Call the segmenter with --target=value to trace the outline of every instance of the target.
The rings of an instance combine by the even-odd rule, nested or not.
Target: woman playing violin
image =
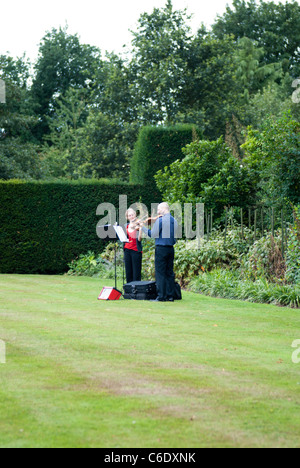
[[[126,212],[126,217],[129,222],[126,227],[127,236],[130,242],[124,244],[124,255],[125,265],[126,279],[127,283],[134,281],[141,281],[142,261],[142,244],[141,240],[142,232],[141,230],[137,230],[137,218],[136,211],[130,208]]]

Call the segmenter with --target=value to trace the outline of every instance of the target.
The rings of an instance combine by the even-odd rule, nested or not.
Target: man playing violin
[[[170,214],[170,209],[167,203],[164,202],[159,204],[157,210],[158,216],[152,229],[148,229],[142,226],[142,231],[150,237],[155,239],[155,272],[158,295],[156,301],[174,301],[174,295],[175,278],[174,271],[174,246],[176,242],[176,233],[178,226],[176,219]]]

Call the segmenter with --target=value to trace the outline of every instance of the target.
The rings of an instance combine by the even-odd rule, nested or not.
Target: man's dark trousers
[[[174,246],[161,246],[157,245],[155,249],[155,269],[156,283],[158,294],[159,300],[168,300],[174,298],[174,286],[175,282],[174,267]]]

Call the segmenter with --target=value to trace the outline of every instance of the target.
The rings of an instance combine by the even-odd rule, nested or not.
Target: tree
[[[33,100],[35,104],[35,111],[39,118],[39,124],[36,130],[37,137],[41,142],[44,136],[49,133],[49,116],[51,119],[55,115],[57,107],[57,99],[64,95],[70,87],[79,88],[92,89],[96,70],[101,67],[100,51],[96,48],[88,45],[81,45],[78,35],[69,35],[66,28],[57,30],[53,28],[51,32],[47,32],[40,44],[39,55],[35,68],[35,76],[33,80],[31,92]]]
[[[131,123],[123,122],[116,116],[110,116],[97,109],[90,112],[87,120],[84,126],[79,131],[79,141],[78,154],[81,159],[81,164],[77,167],[77,172],[80,177],[93,178],[118,178],[125,181],[128,180],[130,167],[129,160],[132,153],[132,145],[138,132],[137,123]]]
[[[261,47],[257,47],[257,42],[243,36],[238,42],[238,48],[235,55],[236,63],[236,73],[239,81],[243,87],[244,91],[243,97],[245,102],[248,103],[250,96],[256,93],[277,79],[282,77],[282,69],[280,63],[266,64],[260,62],[264,55],[264,49]]]
[[[259,91],[249,99],[249,102],[245,109],[244,116],[244,120],[247,125],[251,125],[254,129],[262,129],[265,125],[266,119],[271,119],[275,121],[280,119],[284,113],[288,113],[290,111],[294,120],[300,121],[300,105],[292,102],[291,93],[288,96],[285,87],[274,82],[270,84],[262,90]]]
[[[187,69],[188,52],[191,39],[190,29],[185,22],[189,20],[186,10],[180,11],[174,11],[171,1],[167,0],[166,5],[162,10],[155,8],[151,14],[143,13],[139,20],[138,32],[133,32],[133,58],[129,67],[134,71],[136,83],[136,91],[139,97],[139,109],[143,121],[148,124],[155,124],[159,123],[170,124],[174,123],[177,113],[183,109],[179,109],[180,95],[184,86]]]
[[[33,134],[33,130],[36,120],[32,115],[32,109],[30,104],[29,93],[27,83],[29,75],[29,64],[25,57],[15,60],[10,57],[1,55],[0,58],[0,77],[5,81],[6,89],[6,104],[0,104],[0,179],[9,179],[16,178],[31,179],[42,178],[44,168]]]
[[[176,161],[164,169],[159,171],[155,177],[157,186],[162,193],[163,197],[171,203],[175,203],[179,201],[181,203],[193,203],[202,199],[203,189],[203,185],[212,177],[219,172],[223,165],[230,157],[231,153],[224,143],[222,137],[215,141],[195,141],[188,145],[182,150],[185,156],[184,159]]]
[[[142,117],[140,111],[140,105],[135,66],[131,67],[128,61],[113,53],[107,53],[104,60],[102,62],[101,67],[96,70],[94,79],[93,90],[91,97],[93,111],[97,109],[108,116],[112,115],[117,116],[121,122],[131,122],[142,121]]]
[[[172,203],[195,203],[199,202],[204,203],[207,208],[215,209],[215,215],[220,216],[225,206],[233,206],[246,207],[255,203],[256,199],[256,185],[255,172],[245,164],[233,156],[231,151],[224,142],[221,136],[217,141],[196,141],[186,146],[183,151],[186,156],[182,161],[177,160],[163,171],[159,171],[155,177],[158,188],[160,189],[165,199]]]
[[[232,155],[228,159],[222,166],[220,170],[203,185],[202,199],[206,206],[217,210],[217,214],[221,214],[224,206],[235,206],[245,208],[255,205],[256,201],[256,193],[257,189],[255,175],[247,165],[237,159]]]
[[[261,0],[258,4],[255,0],[233,0],[233,8],[228,6],[224,15],[218,17],[212,27],[212,30],[215,36],[220,39],[229,34],[233,35],[236,41],[244,37],[257,41],[259,46],[264,49],[263,63],[268,64],[277,62],[282,64],[284,71],[287,71],[296,78],[300,75],[299,58],[300,28],[300,4],[296,1],[292,1],[284,3],[265,2]]]
[[[277,120],[272,120],[268,119],[260,131],[252,129],[249,130],[248,136],[245,144],[243,145],[246,152],[244,163],[255,172],[261,191],[260,195],[262,202],[281,206],[287,199],[294,204],[300,204],[300,123],[292,119],[290,115],[285,115]]]
[[[0,124],[2,141],[7,137],[17,136],[22,137],[24,141],[32,140],[31,127],[34,120],[32,116],[32,109],[30,105],[29,93],[27,84],[29,76],[29,71],[30,63],[26,61],[25,57],[15,60],[11,57],[2,55],[0,58],[0,77],[4,80],[6,87],[6,103],[0,106]]]
[[[230,118],[242,92],[242,86],[237,80],[235,74],[235,63],[234,59],[235,45],[231,37],[226,37],[222,39],[218,39],[214,37],[203,28],[201,28],[192,42],[190,46],[188,64],[185,76],[185,84],[181,96],[182,107],[188,115],[192,113],[201,120],[191,121],[203,127],[205,137],[211,139],[216,139],[225,134],[226,123]]]
[[[229,37],[219,39],[214,37],[202,27],[194,38],[191,34],[189,23],[190,18],[185,10],[181,11],[174,11],[171,1],[168,0],[164,9],[155,9],[151,15],[144,13],[140,18],[138,31],[134,33],[133,48],[133,59],[129,64],[135,83],[139,114],[145,124],[156,124],[173,125],[179,123],[191,123],[203,129],[206,137],[211,138],[216,138],[225,133],[226,120],[232,113],[231,108],[236,99],[238,84],[234,75],[234,41]]]
[[[105,59],[102,64],[102,68],[97,70],[94,89],[92,94],[89,119],[84,127],[82,135],[88,139],[89,143],[86,147],[86,155],[92,162],[93,174],[110,174],[115,178],[117,174],[123,179],[127,179],[129,172],[130,160],[139,129],[142,124],[141,106],[137,87],[135,70],[129,66],[127,61],[111,53],[106,55]],[[97,129],[97,125],[104,126]]]
[[[80,129],[86,120],[88,113],[85,97],[88,91],[84,88],[81,89],[69,88],[66,95],[57,100],[57,110],[55,115],[52,119],[48,118],[49,122],[50,134],[46,138],[47,144],[44,148],[44,155],[49,167],[49,176],[56,177],[64,177],[73,179],[80,177],[80,168],[83,163],[80,139],[81,141]]]

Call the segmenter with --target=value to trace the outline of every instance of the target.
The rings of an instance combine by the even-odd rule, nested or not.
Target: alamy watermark
[[[297,79],[292,82],[292,87],[297,89],[293,92],[292,97],[292,101],[297,104],[300,103],[300,78]]]
[[[291,346],[292,348],[296,348],[296,349],[292,354],[292,362],[295,364],[299,364],[300,362],[300,339],[295,339],[297,340],[294,340]]]
[[[5,83],[0,77],[0,104],[5,104],[6,102],[6,92]]]
[[[97,208],[96,215],[102,217],[98,223],[96,228],[97,236],[102,239],[116,239],[116,234],[112,227],[118,223],[122,227],[127,224],[126,214],[127,210],[131,208],[138,213],[138,218],[146,219],[149,218],[148,208],[144,204],[136,202],[128,207],[126,195],[120,195],[118,209],[112,203],[101,203]],[[184,238],[189,240],[194,239],[200,239],[204,237],[204,203],[197,203],[194,205],[191,203],[184,203],[184,205],[178,203],[174,203],[169,205],[171,213],[177,221],[178,227],[175,236],[178,239]],[[157,213],[158,203],[151,203],[151,213]],[[156,218],[154,215],[151,221],[151,227],[153,227]],[[169,237],[169,233],[166,230],[162,237]],[[196,222],[193,224],[193,219]]]
[[[4,341],[2,340],[0,340],[0,364],[5,364],[6,362],[6,345]]]

